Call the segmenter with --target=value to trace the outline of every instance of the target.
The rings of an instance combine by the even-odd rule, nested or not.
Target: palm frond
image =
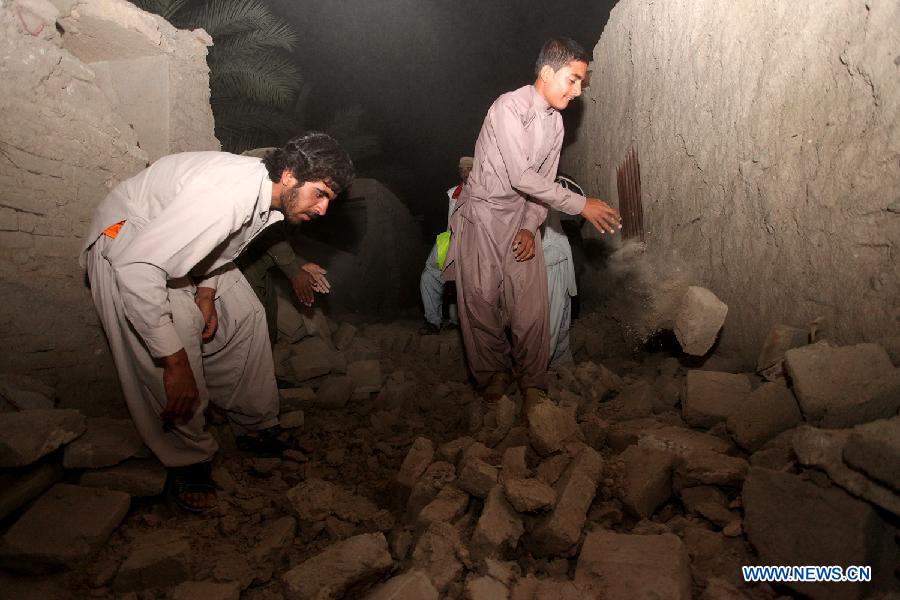
[[[210,54],[223,57],[257,52],[263,50],[279,49],[290,52],[296,43],[296,36],[290,26],[285,23],[277,23],[266,29],[255,29],[233,34],[216,36],[213,40],[214,44],[210,49]]]
[[[225,149],[234,152],[265,146],[278,145],[285,139],[297,133],[296,122],[292,115],[273,107],[251,103],[241,98],[223,98],[219,97],[211,102],[215,123],[215,133]]]
[[[297,41],[297,34],[289,24],[272,13],[264,3],[259,0],[208,0],[191,10],[185,11],[184,18],[205,28],[215,41],[226,36],[256,30],[267,32],[269,36],[282,38],[279,47],[293,51]]]
[[[302,80],[294,65],[287,57],[270,52],[244,56],[235,56],[226,61],[210,59],[210,87],[213,96],[242,97],[256,103],[286,109],[294,102],[294,97],[301,86]]]
[[[145,11],[151,12],[160,16],[177,26],[181,26],[177,21],[179,14],[190,0],[133,0],[133,4]]]

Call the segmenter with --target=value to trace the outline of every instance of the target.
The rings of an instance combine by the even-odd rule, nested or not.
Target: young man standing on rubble
[[[176,502],[186,510],[203,511],[215,504],[215,487],[210,478],[210,463],[218,447],[215,440],[205,427],[205,411],[210,401],[225,411],[236,433],[239,447],[259,453],[280,453],[286,443],[277,425],[279,401],[264,311],[250,286],[232,261],[264,228],[283,220],[296,224],[324,215],[330,203],[352,178],[353,168],[349,156],[329,135],[310,132],[295,138],[264,160],[221,152],[190,152],[163,157],[142,172],[118,185],[96,209],[80,259],[88,273],[92,296],[111,349],[129,412],[143,440],[170,471],[171,490]]]
[[[618,212],[599,199],[582,197],[554,182],[563,139],[561,112],[580,93],[590,60],[582,47],[569,38],[554,38],[544,43],[535,66],[536,82],[500,96],[490,107],[476,142],[474,165],[451,220],[452,237],[444,273],[445,280],[456,280],[460,322],[469,368],[486,401],[493,402],[506,392],[513,380],[513,366],[523,398],[523,412],[546,396],[549,355],[547,277],[539,234],[549,206],[567,214],[581,214],[601,232],[612,233],[621,226]]]

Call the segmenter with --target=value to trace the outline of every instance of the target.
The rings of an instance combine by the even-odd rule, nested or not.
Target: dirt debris
[[[829,434],[804,420],[792,381],[782,375],[767,383],[753,373],[710,371],[694,360],[658,352],[595,364],[583,348],[575,355],[580,362],[552,371],[550,396],[525,418],[518,391],[483,407],[466,379],[457,332],[446,332],[425,344],[412,322],[370,325],[355,320],[352,330],[328,320],[312,328],[334,332],[330,340],[317,335],[300,338],[329,348],[328,371],[299,383],[296,373],[281,377],[283,415],[300,412],[291,433],[300,446],[278,458],[258,458],[236,451],[227,424],[211,426],[223,446],[213,468],[220,502],[200,517],[179,512],[158,496],[163,469],[153,458],[127,458],[147,451],[131,448],[96,464],[121,461],[114,466],[64,468],[63,459],[71,440],[2,475],[23,493],[9,511],[2,554],[8,577],[28,580],[28,565],[55,572],[54,584],[97,598],[187,597],[192,593],[258,599],[329,597],[393,598],[412,591],[424,598],[511,598],[648,597],[663,587],[685,597],[774,599],[777,592],[765,585],[748,585],[740,579],[738,566],[764,560],[822,561],[877,560],[888,546],[866,535],[874,526],[896,531],[880,514],[898,498],[893,464],[897,464],[896,417]],[[828,528],[816,532],[822,556],[788,545],[776,533],[770,512],[801,501],[791,495],[802,491],[803,502],[826,502],[838,494],[857,521],[844,517],[840,530],[859,543],[837,544]],[[96,532],[54,544],[67,554],[56,558],[25,547],[38,539],[29,528],[33,510],[43,511],[42,521],[92,510],[95,494],[116,494],[115,522],[104,521]],[[43,490],[60,479],[97,487],[62,486],[83,491],[68,509],[46,508],[57,492]],[[641,558],[624,569],[607,550]],[[617,572],[616,580],[638,582],[618,588],[597,573]],[[323,400],[336,380],[342,385],[339,401]],[[441,363],[441,348],[456,348],[452,365]],[[84,418],[59,409],[52,411],[65,423]],[[128,439],[126,426],[103,437]],[[5,414],[27,419],[31,410]],[[31,472],[40,485],[26,485]]]

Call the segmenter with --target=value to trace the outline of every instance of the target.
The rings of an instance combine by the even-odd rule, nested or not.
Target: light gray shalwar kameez
[[[284,218],[279,211],[270,211],[272,184],[260,159],[217,152],[190,152],[163,157],[141,173],[119,184],[96,209],[80,260],[87,267],[92,295],[108,340],[129,411],[142,438],[165,466],[181,466],[210,460],[218,446],[205,427],[204,411],[209,401],[224,410],[238,433],[277,425],[278,397],[264,311],[254,292],[232,261],[263,228]],[[165,428],[159,416],[167,401],[160,358],[185,348],[200,394],[200,405],[190,421]],[[200,341],[205,322],[194,300],[196,287],[214,287],[219,324],[215,337],[207,343]],[[125,225],[114,239],[102,234],[107,227],[125,220]]]

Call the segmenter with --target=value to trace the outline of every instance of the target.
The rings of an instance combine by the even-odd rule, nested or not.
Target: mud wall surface
[[[83,408],[89,413],[101,412],[119,392],[103,333],[97,321],[77,255],[94,208],[114,185],[135,173],[162,154],[183,150],[218,149],[209,103],[208,74],[205,58],[209,37],[203,32],[180,32],[163,20],[120,0],[57,1],[23,0],[0,3],[0,162],[0,370],[30,375],[56,386],[63,404]],[[141,98],[152,98],[152,109],[140,106]]]
[[[621,0],[613,10],[592,57],[592,85],[583,93],[584,114],[561,166],[589,191],[617,206],[616,169],[632,146],[639,152],[646,244],[626,261],[632,268],[654,275],[639,277],[646,297],[668,293],[684,282],[706,286],[730,306],[720,347],[755,356],[770,325],[779,322],[801,326],[823,316],[828,337],[846,343],[879,339],[900,333],[900,213],[900,4],[893,0],[813,2],[681,0]],[[646,306],[632,302],[635,321]]]

